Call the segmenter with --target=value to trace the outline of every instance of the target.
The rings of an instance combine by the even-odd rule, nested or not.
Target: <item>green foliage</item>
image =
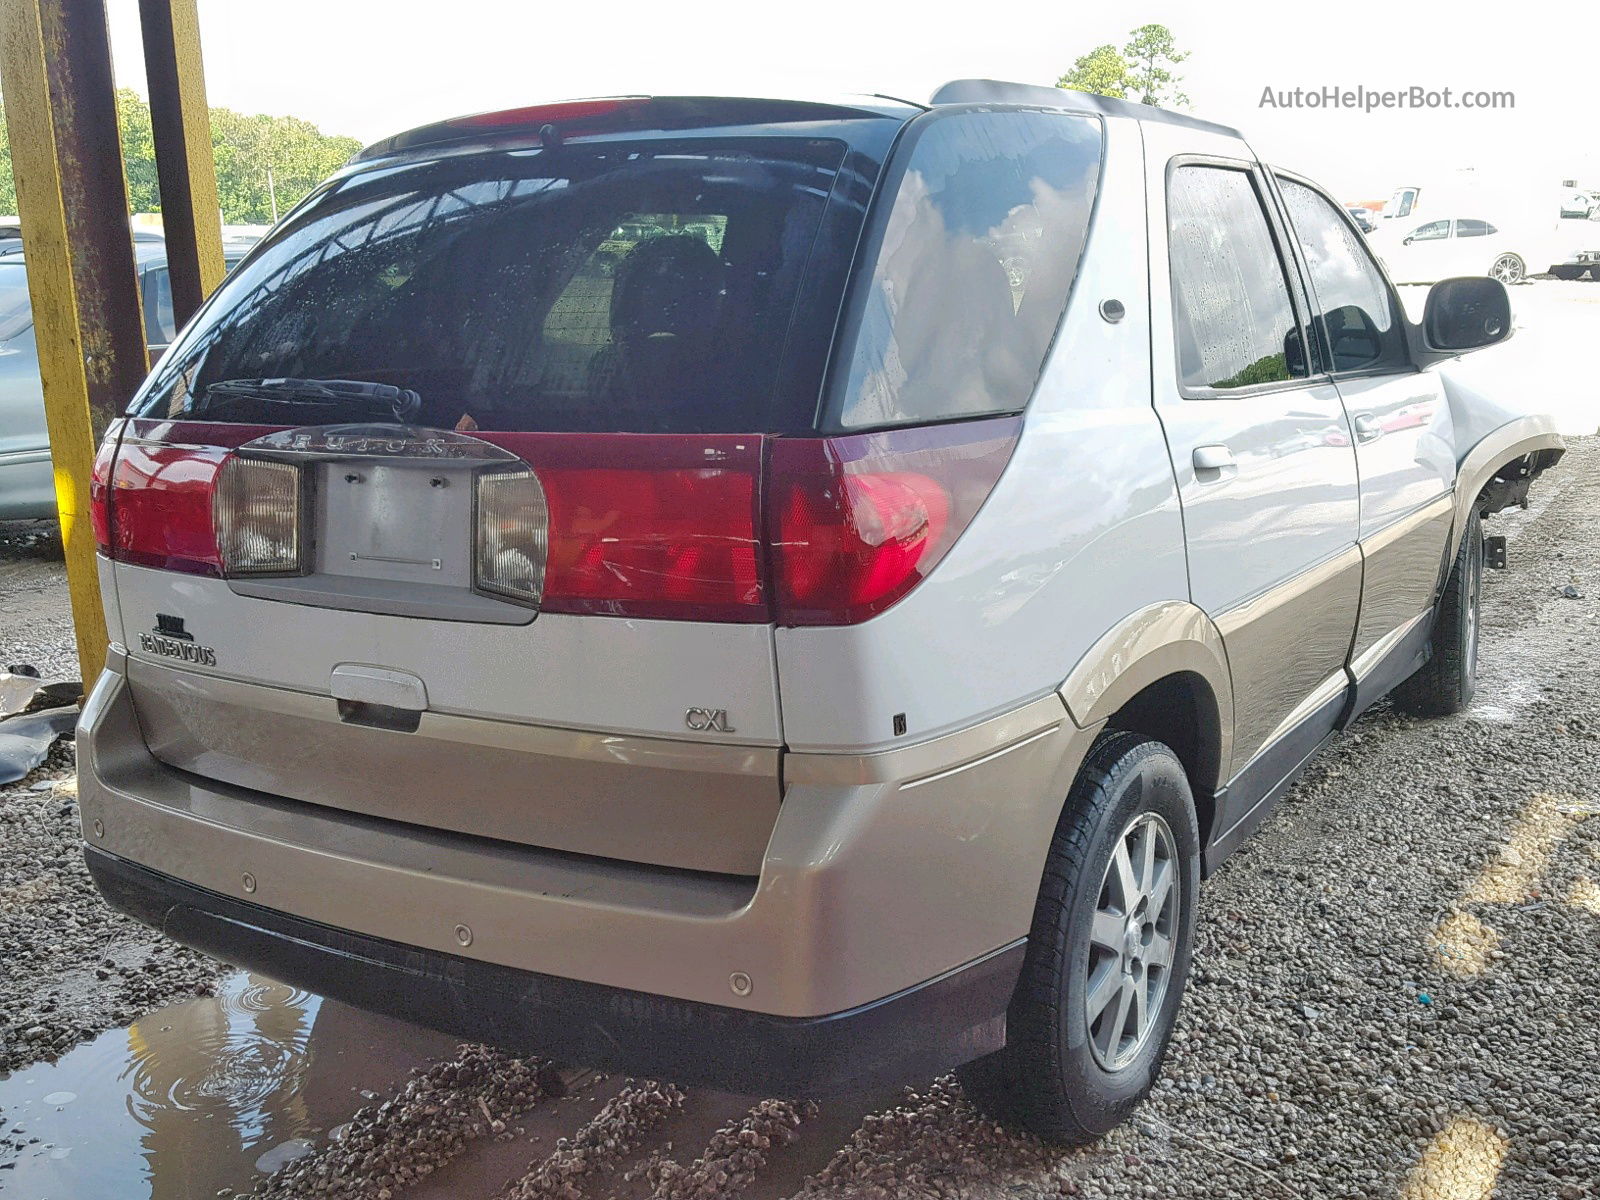
[[[1077,59],[1071,71],[1059,78],[1057,87],[1125,100],[1130,84],[1130,74],[1127,62],[1112,44],[1104,44]]]
[[[211,120],[220,203],[228,223],[268,223],[289,209],[362,147],[354,138],[325,135],[310,122],[297,118],[242,114],[226,109],[212,109]]]
[[[361,147],[356,139],[323,134],[317,127],[300,118],[242,114],[222,107],[210,110],[219,199],[225,224],[265,224],[274,220],[274,195],[278,216],[287,211]],[[118,89],[117,104],[131,212],[160,212],[160,203],[149,106],[134,90]],[[16,213],[16,194],[12,171],[8,128],[0,120],[0,213]]]
[[[1188,57],[1188,53],[1177,51],[1171,31],[1161,24],[1146,24],[1131,32],[1129,42],[1119,50],[1111,44],[1100,45],[1075,61],[1072,70],[1060,77],[1056,86],[1121,99],[1136,96],[1142,103],[1150,105],[1184,107],[1189,99],[1176,86],[1182,81],[1172,70]]]
[[[1161,24],[1146,24],[1133,31],[1127,44],[1123,47],[1122,54],[1129,64],[1129,82],[1131,90],[1139,93],[1143,104],[1187,106],[1189,98],[1176,87],[1182,80],[1170,69],[1182,63],[1189,55],[1176,49],[1174,38],[1169,29]]]
[[[1265,383],[1285,381],[1291,378],[1289,372],[1285,353],[1280,352],[1263,357],[1249,364],[1233,376],[1215,382],[1210,386],[1220,389],[1236,388]]]

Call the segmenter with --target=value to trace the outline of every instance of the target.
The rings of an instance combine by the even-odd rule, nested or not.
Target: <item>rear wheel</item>
[[[1489,272],[1490,276],[1507,285],[1519,283],[1526,277],[1526,266],[1520,256],[1514,253],[1505,253],[1496,258]]]
[[[1140,735],[1116,732],[1094,746],[1071,790],[1049,854],[1022,972],[1008,1013],[1007,1044],[1002,1051],[961,1070],[962,1083],[980,1107],[1055,1144],[1090,1141],[1123,1122],[1149,1091],[1160,1071],[1188,974],[1198,885],[1198,836],[1190,788],[1181,763],[1168,747]]]
[[[1394,704],[1403,711],[1422,716],[1450,715],[1467,709],[1474,693],[1480,626],[1480,607],[1484,562],[1484,550],[1481,518],[1475,509],[1470,515],[1463,538],[1436,613],[1429,661],[1393,691]]]

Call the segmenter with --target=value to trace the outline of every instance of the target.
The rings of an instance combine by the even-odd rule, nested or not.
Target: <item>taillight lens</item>
[[[109,493],[122,424],[120,420],[112,423],[101,443],[93,464],[90,484],[91,522],[97,545],[102,553],[108,553],[111,542],[111,507]]]
[[[773,443],[767,530],[772,543],[776,621],[783,625],[829,625],[857,623],[885,610],[908,593],[946,553],[990,493],[1011,454],[1021,418],[1008,418],[822,439],[779,439]]]
[[[226,575],[296,574],[302,570],[302,473],[299,465],[234,456],[223,462],[216,479],[215,524],[220,561]]]
[[[476,548],[474,568],[476,589],[535,606],[542,597],[548,549],[549,518],[544,491],[533,471],[512,469],[480,473],[476,479]]]
[[[558,434],[482,434],[531,465],[543,489],[548,515],[548,548],[540,610],[547,612],[761,623],[769,620],[758,524],[762,437],[726,435]]]
[[[117,454],[111,475],[107,551],[112,559],[137,565],[215,576],[223,574],[213,512],[217,474],[230,451],[221,448],[155,444],[124,439]]]
[[[548,612],[804,626],[853,624],[879,614],[905,596],[945,555],[988,497],[1011,455],[1022,418],[1004,418],[827,438],[773,438],[751,435],[485,433],[475,438],[429,433],[430,444],[476,443],[484,453],[451,457],[506,460],[475,469],[473,587]],[[215,576],[293,573],[306,569],[307,500],[301,465],[232,450],[260,429],[134,421],[113,458],[109,439],[96,465],[93,520],[102,548],[119,561]],[[229,446],[166,443],[190,431],[231,441]],[[411,453],[407,443],[395,442],[398,457]]]

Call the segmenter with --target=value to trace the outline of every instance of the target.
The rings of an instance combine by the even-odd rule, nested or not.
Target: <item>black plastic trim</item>
[[[554,1060],[748,1092],[795,1097],[914,1083],[999,1049],[1004,1044],[1005,1014],[1022,965],[1026,939],[1020,939],[943,975],[855,1009],[811,1018],[782,1017],[530,972],[341,930],[212,892],[91,847],[85,847],[88,869],[112,906],[195,949],[327,997],[469,1039],[551,1056]]]
[[[1323,746],[1335,736],[1350,693],[1346,686],[1307,716],[1303,721],[1256,755],[1238,775],[1216,794],[1213,833],[1201,851],[1203,875],[1208,876],[1257,829]]]
[[[1432,655],[1431,639],[1437,616],[1437,606],[1425,619],[1421,620],[1392,647],[1384,655],[1355,686],[1350,707],[1339,721],[1339,729],[1346,729],[1370,707],[1421,668]]]

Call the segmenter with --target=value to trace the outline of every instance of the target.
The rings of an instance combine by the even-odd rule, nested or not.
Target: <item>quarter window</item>
[[[1409,363],[1395,300],[1361,239],[1330,201],[1310,188],[1288,179],[1279,179],[1290,222],[1310,272],[1316,317],[1334,371],[1402,369]]]
[[[1486,222],[1479,220],[1460,219],[1456,223],[1456,236],[1460,238],[1486,236],[1491,232],[1491,228]]]
[[[1062,313],[1082,252],[1099,176],[1102,130],[1091,117],[1031,112],[941,113],[919,119],[900,153],[905,165],[887,184],[895,198],[878,235],[872,274],[852,300],[850,319],[856,334],[835,423],[846,428],[1018,412],[1027,405]]]
[[[1173,172],[1169,186],[1168,209],[1173,308],[1180,380],[1184,386],[1226,389],[1293,380],[1307,375],[1300,330],[1282,265],[1256,185],[1246,170],[1205,166],[1183,166]]]

